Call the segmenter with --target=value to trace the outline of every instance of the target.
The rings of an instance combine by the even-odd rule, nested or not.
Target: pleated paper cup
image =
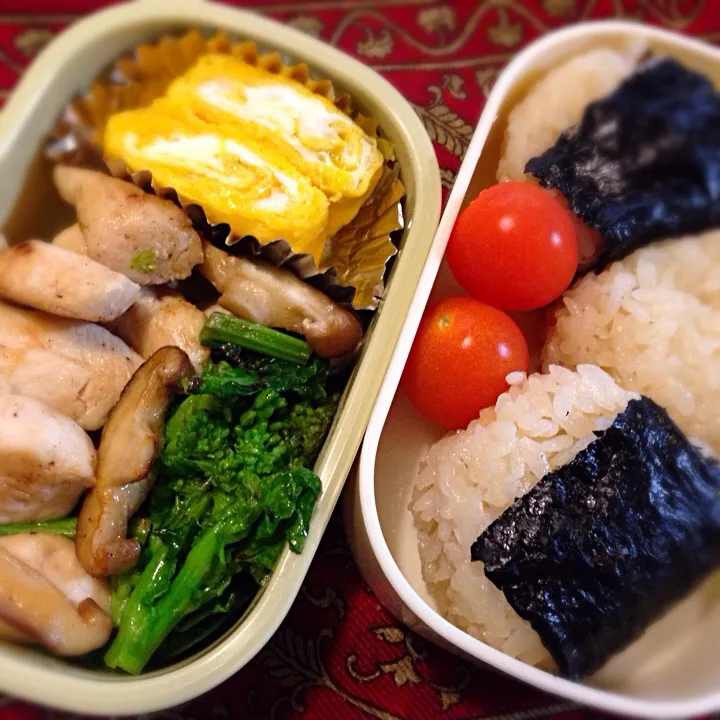
[[[403,203],[405,192],[392,145],[383,135],[376,119],[358,112],[350,93],[337,91],[331,79],[314,79],[306,63],[292,64],[278,52],[261,53],[254,40],[235,41],[224,31],[206,36],[197,29],[178,35],[167,35],[154,42],[140,45],[132,53],[117,60],[93,82],[88,91],[68,104],[46,148],[46,155],[54,162],[102,168],[119,178],[130,181],[146,191],[171,200],[184,209],[197,229],[214,243],[233,252],[261,257],[287,268],[336,300],[360,310],[375,310],[384,291],[387,262],[398,252],[393,237],[404,228]],[[251,66],[299,83],[315,94],[331,102],[376,142],[384,158],[383,166],[373,179],[370,192],[353,219],[326,240],[320,258],[308,252],[295,252],[286,238],[280,237],[262,241],[250,234],[239,233],[215,216],[211,207],[203,207],[176,188],[158,182],[149,170],[140,168],[130,169],[125,162],[103,156],[102,143],[103,133],[110,118],[123,111],[147,107],[163,96],[171,83],[190,69],[200,58],[210,54],[232,56]]]

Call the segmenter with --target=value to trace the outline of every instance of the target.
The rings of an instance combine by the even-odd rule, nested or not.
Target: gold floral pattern
[[[498,74],[498,69],[494,68],[481,68],[475,71],[475,81],[485,97],[489,96],[490,89]]]
[[[345,693],[335,682],[324,665],[321,655],[321,648],[324,641],[333,638],[333,632],[325,627],[313,638],[305,638],[296,633],[292,628],[288,627],[279,632],[262,652],[260,658],[271,677],[279,681],[280,686],[289,690],[273,703],[270,713],[270,720],[276,720],[285,705],[289,705],[293,711],[301,713],[306,709],[304,693],[314,687],[323,688],[339,696],[351,706],[378,720],[400,720],[400,718],[358,698]]]
[[[455,29],[456,25],[456,17],[451,5],[440,5],[442,6],[428,8],[421,10],[418,14],[417,21],[419,25],[429,32],[436,32],[444,30],[450,31]]]
[[[328,585],[324,589],[324,594],[320,597],[316,597],[307,587],[303,587],[301,591],[302,595],[316,608],[323,609],[334,608],[339,619],[342,620],[346,614],[346,607],[344,601],[338,595],[333,587]]]
[[[454,74],[446,74],[443,79],[443,88],[446,88],[451,96],[459,100],[464,100],[467,96],[464,86],[465,80],[460,75]]]
[[[49,30],[42,28],[29,28],[21,33],[16,39],[15,44],[19,51],[27,58],[32,58],[52,39],[53,35]]]
[[[444,188],[450,190],[454,184],[456,177],[456,173],[448,168],[441,168],[441,181]]]
[[[550,15],[554,17],[573,16],[576,12],[577,9],[575,0],[544,0],[542,5],[545,11]]]
[[[715,12],[717,12],[717,4],[706,0],[639,0],[638,4],[642,10],[646,11],[652,18],[674,29],[683,30],[689,27],[698,17],[703,9],[710,5],[715,5]]]
[[[318,17],[310,15],[298,15],[289,19],[287,24],[312,36],[317,37],[321,35],[324,25],[322,21]]]
[[[442,103],[436,102],[427,107],[414,106],[422,120],[428,134],[433,141],[458,157],[463,156],[473,132],[473,128],[458,114]]]
[[[367,27],[365,29],[366,39],[357,43],[356,50],[359,55],[369,58],[384,58],[392,52],[393,48],[393,38],[388,29],[381,30],[379,34],[375,35],[371,29]]]
[[[522,36],[522,25],[518,22],[511,22],[507,10],[503,7],[498,8],[498,20],[496,24],[490,26],[488,30],[488,37],[495,43],[502,46],[511,48],[516,46],[521,42]]]
[[[376,635],[390,645],[400,647],[400,654],[391,660],[378,663],[372,671],[366,674],[358,670],[359,658],[356,653],[347,654],[346,661],[347,670],[354,679],[361,683],[371,683],[384,676],[390,676],[397,688],[407,684],[418,685],[425,682],[436,691],[440,710],[445,711],[460,701],[460,693],[468,686],[471,674],[462,668],[459,679],[455,684],[447,685],[440,684],[431,677],[424,676],[420,665],[427,654],[415,647],[417,639],[413,633],[398,626],[387,625],[378,627],[372,630]]]

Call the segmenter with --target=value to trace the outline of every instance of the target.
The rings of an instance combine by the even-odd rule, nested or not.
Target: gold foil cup
[[[376,120],[362,115],[355,110],[349,93],[338,94],[331,80],[311,78],[307,64],[286,64],[279,52],[261,54],[253,41],[233,42],[227,34],[219,33],[207,38],[195,29],[180,36],[167,36],[154,43],[139,46],[132,55],[119,59],[81,95],[68,105],[54,129],[45,154],[53,161],[105,169],[118,178],[129,180],[146,191],[171,200],[184,209],[198,230],[216,244],[231,247],[233,252],[260,256],[287,268],[336,300],[360,310],[376,309],[383,292],[386,264],[398,252],[391,236],[404,227],[402,200],[405,194],[391,144],[379,134]],[[199,57],[209,53],[226,53],[267,71],[300,82],[313,92],[326,98],[355,121],[369,136],[375,137],[385,158],[385,166],[378,183],[353,220],[327,240],[319,265],[310,254],[297,254],[283,238],[262,244],[255,237],[235,235],[226,224],[211,224],[200,205],[182,202],[174,188],[160,186],[149,171],[131,172],[123,162],[103,159],[101,143],[103,130],[110,116],[121,111],[147,106],[163,95],[172,81],[192,67]]]

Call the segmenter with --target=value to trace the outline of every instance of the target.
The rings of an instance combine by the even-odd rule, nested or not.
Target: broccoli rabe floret
[[[284,442],[288,446],[289,460],[292,467],[311,466],[314,462],[331,425],[336,412],[340,396],[334,393],[318,403],[299,401],[294,404],[285,419],[274,428],[281,434]]]
[[[327,395],[328,363],[315,357],[305,365],[249,354],[234,353],[241,365],[222,360],[208,363],[202,375],[186,385],[187,397],[173,409],[166,426],[166,443],[155,464],[156,482],[146,507],[152,526],[136,570],[114,582],[113,613],[120,630],[106,657],[106,665],[137,674],[174,629],[203,638],[201,627],[209,631],[217,622],[203,622],[248,596],[248,581],[259,584],[270,571],[287,543],[294,552],[300,552],[306,537],[313,508],[322,484],[311,468],[329,428],[338,403],[338,395]],[[191,636],[183,635],[167,647],[186,646]]]

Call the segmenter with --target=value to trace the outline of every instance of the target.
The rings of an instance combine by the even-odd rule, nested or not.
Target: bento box
[[[83,19],[54,40],[30,67],[0,115],[0,165],[5,179],[0,194],[0,220],[10,244],[21,239],[51,237],[68,220],[51,182],[51,167],[40,150],[64,107],[116,58],[140,44],[165,35],[195,28],[255,42],[261,51],[280,53],[285,62],[307,63],[311,71],[351,94],[361,111],[373,117],[392,144],[406,191],[404,211],[406,221],[398,255],[352,376],[340,401],[339,410],[314,468],[323,485],[301,555],[285,549],[268,579],[242,617],[229,632],[189,658],[169,667],[133,677],[91,669],[30,648],[5,644],[0,645],[0,690],[11,695],[74,712],[109,715],[145,713],[180,704],[214,687],[244,666],[266,643],[283,620],[297,594],[353,462],[431,245],[440,210],[441,190],[438,167],[432,144],[411,107],[391,85],[365,66],[317,40],[259,16],[202,0],[181,0],[171,3],[147,0],[119,5]]]
[[[688,67],[707,75],[717,86],[720,81],[720,52],[711,46],[674,33],[637,24],[615,21],[583,24],[549,34],[518,55],[499,78],[490,95],[450,197],[366,433],[357,474],[347,492],[345,506],[346,532],[361,572],[377,597],[402,622],[442,647],[469,660],[569,700],[620,715],[659,718],[690,717],[720,711],[720,681],[718,573],[713,574],[649,628],[645,634],[582,682],[574,682],[513,658],[465,632],[444,617],[423,576],[417,528],[410,508],[416,502],[412,486],[429,448],[445,434],[441,429],[418,414],[400,383],[427,302],[465,294],[450,271],[443,255],[459,213],[484,189],[494,184],[508,115],[543,73],[550,71],[565,59],[599,47],[624,48],[640,40],[652,51],[675,58]]]

